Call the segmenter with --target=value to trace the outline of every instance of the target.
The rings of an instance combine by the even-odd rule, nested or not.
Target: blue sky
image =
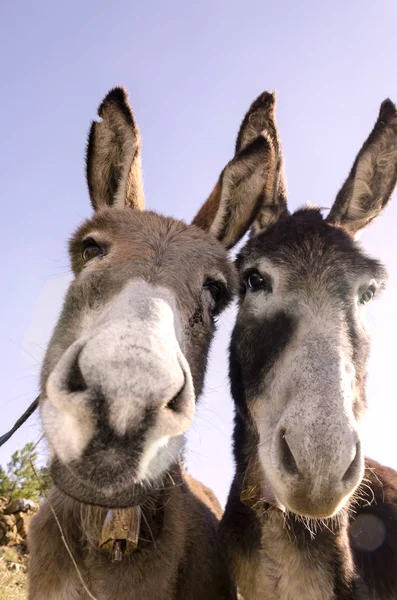
[[[81,220],[91,214],[84,177],[84,147],[89,124],[103,95],[116,84],[126,84],[143,138],[143,160],[147,207],[189,221],[210,192],[222,167],[231,157],[238,126],[251,101],[264,89],[279,91],[277,114],[285,155],[290,207],[295,208],[307,202],[329,208],[359,148],[374,123],[381,101],[388,96],[397,102],[397,47],[395,33],[397,10],[396,0],[315,2],[307,0],[251,1],[203,0],[194,4],[179,1],[159,2],[94,1],[40,2],[3,2],[0,7],[1,94],[0,99],[0,164],[2,205],[2,267],[0,305],[0,428],[6,431],[37,393],[40,361],[70,278],[65,241]],[[393,381],[395,358],[397,279],[396,254],[397,197],[385,214],[361,239],[367,251],[387,264],[391,278],[385,295],[370,307],[370,325],[373,341],[368,388],[369,410],[365,425],[366,454],[397,468],[397,444],[395,437],[397,406]],[[189,437],[189,469],[225,499],[233,470],[230,449],[232,410],[227,381],[226,349],[234,315],[232,309],[223,317],[213,349],[204,400]],[[5,463],[14,449],[41,436],[36,416],[0,452],[0,465]]]

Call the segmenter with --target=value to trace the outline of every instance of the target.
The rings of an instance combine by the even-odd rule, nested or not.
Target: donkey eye
[[[92,259],[96,257],[104,255],[104,248],[97,243],[93,238],[88,238],[83,241],[82,257],[85,263]]]
[[[367,290],[362,294],[361,295],[359,299],[359,303],[363,305],[367,303],[372,300],[375,294],[375,285],[370,285]]]
[[[246,287],[249,291],[255,292],[261,290],[269,293],[272,292],[272,287],[270,279],[266,277],[261,276],[257,270],[253,270],[247,273],[245,277]]]
[[[223,299],[226,294],[225,286],[221,282],[213,280],[207,280],[204,284],[204,289],[208,289],[215,304],[219,304],[219,302]]]

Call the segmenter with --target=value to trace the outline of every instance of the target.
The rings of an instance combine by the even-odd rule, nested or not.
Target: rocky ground
[[[4,546],[0,546],[0,600],[26,600],[27,596],[27,579],[26,575],[27,561],[27,554],[19,551],[12,547]]]
[[[28,560],[26,546],[26,538],[30,520],[37,510],[37,505],[29,500],[19,499],[9,503],[5,498],[0,498],[0,600],[25,600],[27,597],[27,588],[26,573]]]

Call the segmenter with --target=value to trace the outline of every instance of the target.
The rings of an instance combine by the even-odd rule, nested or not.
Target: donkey
[[[248,600],[357,600],[363,598],[388,600],[397,598],[397,472],[364,458],[359,425],[366,405],[365,384],[369,342],[365,321],[365,306],[384,286],[386,275],[383,265],[363,253],[354,237],[383,211],[391,196],[397,180],[397,109],[390,100],[383,101],[376,124],[361,150],[326,219],[319,209],[307,207],[290,214],[287,207],[281,148],[274,118],[275,98],[269,95],[267,110],[261,113],[262,127],[271,132],[274,171],[269,171],[268,194],[254,224],[251,237],[236,259],[240,281],[239,309],[230,344],[230,367],[231,389],[235,404],[234,451],[236,470],[224,515],[220,525],[220,535],[241,595]]]
[[[251,124],[249,112],[239,131],[234,158],[226,165],[213,191],[190,225],[144,210],[139,133],[124,88],[115,88],[108,93],[97,111],[101,120],[92,124],[88,141],[86,174],[94,216],[81,225],[71,239],[69,247],[74,275],[45,357],[41,379],[40,416],[51,453],[50,465],[55,487],[30,526],[30,600],[136,599],[167,600],[235,599],[235,587],[219,541],[218,523],[222,510],[212,492],[188,476],[179,463],[185,433],[194,418],[196,398],[201,394],[210,343],[214,333],[216,318],[231,300],[237,281],[237,272],[227,253],[249,229],[259,209],[271,155],[269,137]]]

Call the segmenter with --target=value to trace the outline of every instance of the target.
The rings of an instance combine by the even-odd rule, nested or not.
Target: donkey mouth
[[[106,483],[88,476],[84,477],[80,469],[75,470],[73,466],[64,464],[56,458],[52,461],[51,468],[51,475],[56,486],[64,493],[68,496],[80,502],[93,505],[109,508],[127,508],[133,506],[140,505],[147,497],[150,490],[157,486],[155,482],[147,483],[138,483],[129,469],[124,470],[123,474],[119,473],[115,476],[114,468],[108,472],[110,482]]]
[[[285,494],[275,495],[277,502],[270,503],[278,508],[282,507],[283,512],[287,512],[296,516],[322,520],[334,517],[342,510],[349,498],[350,494],[335,493],[334,486],[330,486],[324,490],[322,494],[317,494],[308,486],[302,485],[293,490],[289,490]]]

